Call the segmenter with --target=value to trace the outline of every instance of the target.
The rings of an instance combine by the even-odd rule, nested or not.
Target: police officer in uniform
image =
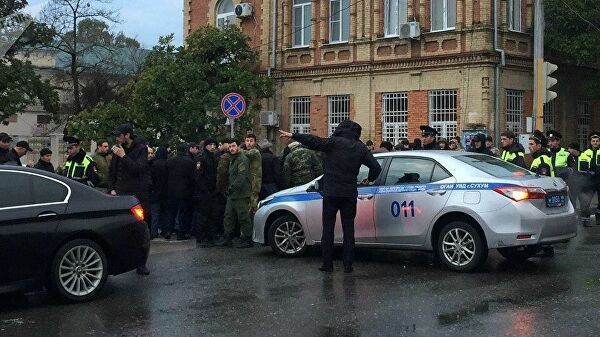
[[[438,131],[431,127],[427,125],[421,125],[420,128],[421,132],[422,148],[424,150],[440,150],[440,148],[437,142],[436,141],[436,136],[439,134]]]
[[[69,156],[64,164],[63,176],[75,180],[93,187],[99,183],[100,179],[97,173],[97,171],[94,160],[80,147],[80,140],[72,136],[66,136],[62,139],[67,142],[67,152]]]
[[[554,168],[552,162],[552,154],[547,148],[547,140],[543,133],[539,130],[535,130],[533,135],[529,138],[529,142],[528,146],[532,156],[533,160],[531,164],[530,170],[540,175],[555,177]]]
[[[516,136],[513,131],[508,130],[501,133],[500,141],[502,145],[501,159],[526,169],[526,165],[524,159],[524,150],[523,146],[519,143],[515,141]]]
[[[592,132],[589,137],[590,141],[590,147],[580,154],[578,161],[578,168],[579,174],[587,176],[586,182],[583,184],[580,197],[581,209],[581,220],[584,227],[591,227],[590,218],[591,211],[590,209],[590,205],[595,193],[600,194],[600,132]]]
[[[558,131],[550,130],[546,132],[548,141],[549,149],[552,155],[551,160],[556,176],[561,177],[566,183],[569,179],[569,177],[576,165],[575,159],[570,155],[569,151],[561,146],[561,142],[562,136]]]

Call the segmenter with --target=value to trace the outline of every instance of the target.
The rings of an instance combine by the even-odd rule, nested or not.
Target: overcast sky
[[[183,0],[113,0],[110,6],[119,10],[122,23],[114,26],[115,31],[123,31],[127,36],[134,37],[141,42],[144,48],[150,48],[158,42],[159,37],[173,33],[175,34],[175,45],[181,45],[183,40]],[[29,5],[26,11],[35,17],[49,0],[28,0]]]

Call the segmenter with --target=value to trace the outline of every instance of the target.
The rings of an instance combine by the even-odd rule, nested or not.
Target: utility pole
[[[545,25],[544,16],[544,7],[543,0],[535,0],[534,9],[534,88],[533,111],[533,129],[543,129],[543,115],[545,86],[544,81],[544,29]]]

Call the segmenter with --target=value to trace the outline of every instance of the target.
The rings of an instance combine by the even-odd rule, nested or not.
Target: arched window
[[[234,7],[232,0],[221,0],[217,5],[217,18],[216,25],[218,28],[222,28],[226,26],[234,23],[235,16]]]

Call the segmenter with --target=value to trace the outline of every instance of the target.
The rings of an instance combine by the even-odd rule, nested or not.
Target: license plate
[[[547,195],[546,198],[546,207],[561,207],[565,206],[566,202],[566,196],[564,195]]]

